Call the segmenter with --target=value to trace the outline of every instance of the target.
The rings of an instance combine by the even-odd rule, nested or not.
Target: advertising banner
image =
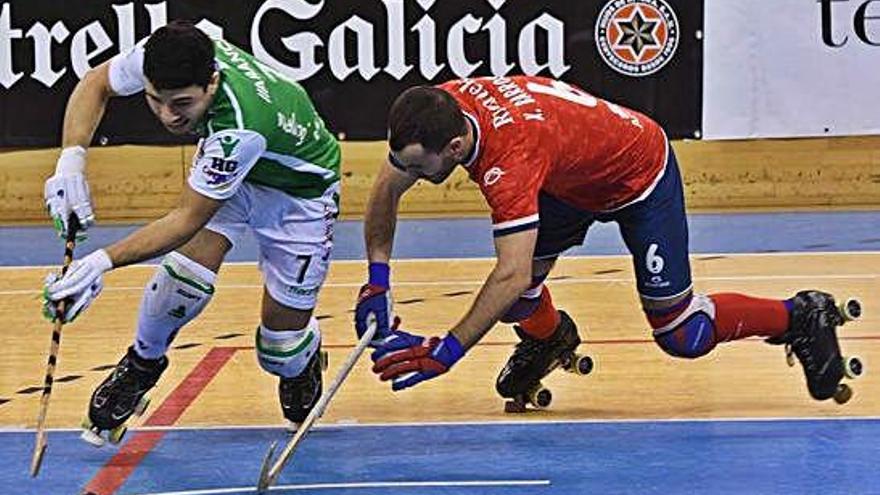
[[[203,30],[240,46],[307,88],[330,128],[348,139],[384,139],[386,112],[393,98],[406,87],[418,84],[437,84],[450,79],[491,75],[536,74],[563,79],[592,93],[646,113],[662,123],[671,137],[693,137],[699,134],[702,87],[702,0],[552,0],[541,2],[510,0],[243,0],[235,2],[214,2],[202,0],[60,2],[56,0],[0,1],[0,147],[58,146],[65,105],[70,92],[86,71],[129,47],[170,20],[181,18],[195,21]],[[149,112],[141,96],[114,100],[95,138],[103,144],[181,142],[163,130]]]

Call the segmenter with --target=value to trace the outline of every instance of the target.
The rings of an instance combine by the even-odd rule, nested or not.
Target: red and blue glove
[[[398,330],[393,330],[372,353],[371,358],[374,362],[373,372],[379,374],[382,381],[392,381],[392,390],[397,391],[405,389],[445,373],[464,356],[464,349],[456,337],[449,333],[442,339],[438,337],[427,338]]]
[[[366,331],[371,314],[376,319],[377,329],[373,340],[374,344],[389,334],[393,317],[390,287],[390,266],[385,263],[369,263],[369,282],[362,286],[359,293],[355,310],[355,328],[359,340]]]

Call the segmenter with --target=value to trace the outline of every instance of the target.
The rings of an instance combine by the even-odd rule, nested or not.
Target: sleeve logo
[[[238,161],[234,160],[229,160],[218,157],[209,157],[210,161],[203,166],[202,170],[207,180],[207,184],[216,186],[225,184],[231,182],[235,179],[238,168]]]
[[[235,150],[235,149],[240,142],[240,138],[228,135],[225,135],[220,138],[219,143],[222,149],[225,158],[229,158]]]

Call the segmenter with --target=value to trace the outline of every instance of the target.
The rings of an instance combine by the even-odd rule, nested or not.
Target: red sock
[[[746,295],[731,293],[709,294],[715,305],[716,340],[720,342],[742,339],[750,336],[773,337],[781,336],[789,326],[789,314],[785,301],[751,297]]]
[[[560,317],[557,310],[553,305],[550,293],[545,285],[542,290],[538,307],[529,317],[519,323],[520,327],[529,335],[534,338],[541,340],[548,338],[553,334],[560,321]]]

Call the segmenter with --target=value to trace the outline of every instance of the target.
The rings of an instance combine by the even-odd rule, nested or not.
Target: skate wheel
[[[140,399],[133,412],[134,416],[140,416],[144,414],[149,405],[151,401],[149,397],[144,396]]]
[[[864,371],[864,367],[862,362],[860,358],[856,356],[851,356],[844,358],[844,372],[847,378],[852,379],[857,378],[862,375]]]
[[[838,306],[841,315],[845,321],[851,321],[859,319],[862,313],[861,303],[856,299],[852,298],[848,298]]]
[[[83,420],[83,425],[84,429],[80,436],[82,440],[97,448],[102,448],[105,444],[105,439],[100,435],[100,431],[87,420]]]
[[[506,402],[505,401],[504,410],[505,413],[526,413],[526,408],[525,403],[520,400],[510,400]]]
[[[320,350],[321,367],[322,371],[326,371],[328,369],[329,363],[329,357],[327,351],[323,350],[321,352]]]
[[[108,434],[108,438],[111,443],[115,445],[120,443],[124,437],[127,431],[127,427],[123,426],[119,426],[111,430]]]
[[[844,404],[852,398],[853,394],[852,388],[845,384],[839,384],[837,389],[833,396],[834,401],[838,404]]]
[[[594,363],[593,359],[589,356],[580,356],[576,355],[574,360],[573,365],[570,371],[578,375],[588,375],[593,371],[594,367]]]
[[[552,402],[552,392],[540,384],[529,393],[529,401],[536,409],[546,409]]]

